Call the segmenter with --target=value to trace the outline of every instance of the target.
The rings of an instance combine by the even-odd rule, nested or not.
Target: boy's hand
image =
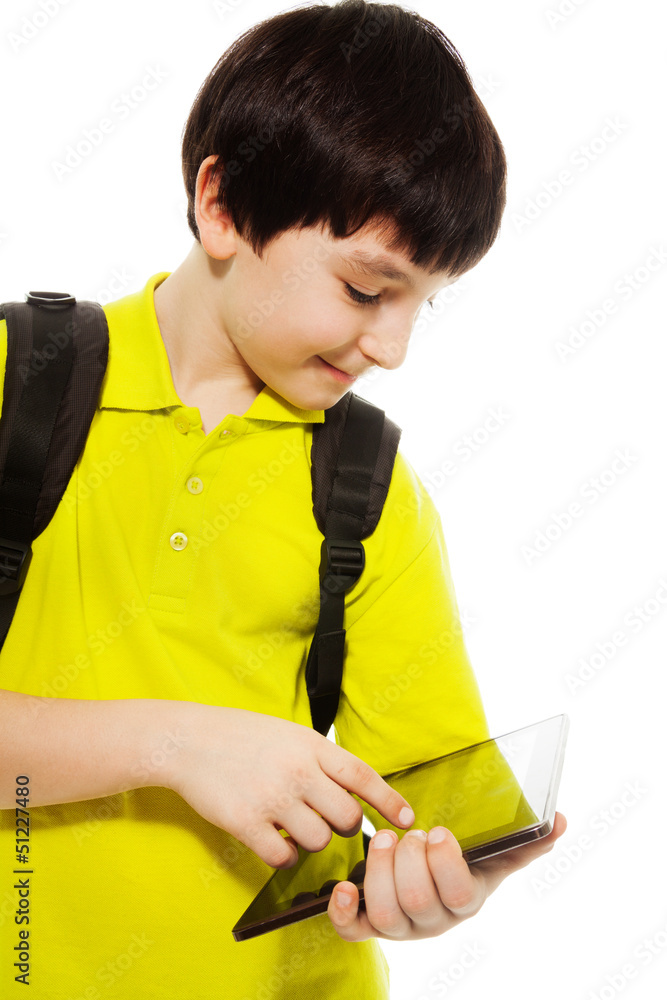
[[[392,825],[407,828],[416,820],[406,800],[381,777],[370,765],[309,727],[276,717],[247,710],[185,702],[179,704],[178,726],[186,738],[171,762],[163,784],[175,791],[204,818],[223,829],[254,851],[267,864],[275,868],[292,867],[298,859],[298,844],[310,852],[322,851],[331,841],[332,829],[343,838],[358,834],[363,818],[362,806],[349,792],[353,792],[383,815]],[[410,814],[401,820],[400,813],[407,806]]]
[[[545,838],[469,866],[463,859],[460,845],[448,830],[442,842],[431,843],[409,830],[399,841],[393,831],[378,831],[370,844],[363,883],[365,911],[358,912],[359,896],[357,887],[350,881],[339,882],[332,895],[327,912],[339,936],[346,941],[361,941],[374,937],[396,940],[413,940],[438,936],[463,920],[476,914],[486,899],[508,875],[550,851],[567,826],[565,817],[557,811],[552,832]],[[374,841],[383,833],[391,837],[392,844],[385,848],[374,846]],[[349,904],[343,906],[338,898],[342,890],[351,896]]]

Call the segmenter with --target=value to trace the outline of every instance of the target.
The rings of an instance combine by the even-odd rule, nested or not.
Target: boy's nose
[[[376,365],[381,368],[392,370],[401,366],[405,359],[407,352],[411,331],[398,333],[386,331],[366,332],[358,339],[359,349]]]

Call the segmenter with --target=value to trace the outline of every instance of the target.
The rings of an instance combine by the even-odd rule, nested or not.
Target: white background
[[[460,51],[503,142],[509,164],[508,205],[498,240],[484,260],[419,324],[404,365],[354,389],[378,404],[403,428],[401,448],[429,488],[441,513],[460,610],[469,620],[465,638],[495,735],[565,710],[572,724],[558,805],[570,824],[553,852],[505,881],[476,916],[440,938],[382,944],[392,971],[392,1000],[430,1000],[435,997],[594,1000],[663,996],[667,972],[667,910],[664,862],[665,793],[663,723],[667,587],[664,295],[667,252],[665,197],[665,46],[657,2],[596,0],[420,2],[411,8],[437,23]],[[190,248],[180,164],[180,134],[197,90],[221,54],[245,28],[288,7],[274,1],[186,2],[70,0],[18,47],[11,39],[41,8],[34,2],[5,2],[0,12],[1,177],[0,196],[0,301],[22,300],[28,289],[65,290],[103,303],[142,288],[152,273],[175,270]],[[53,166],[104,117],[113,117],[114,131],[66,177],[57,180]],[[110,113],[113,103],[135,87],[152,67],[166,76],[125,118]],[[564,358],[556,351],[577,328],[580,344]],[[567,524],[566,511],[575,502],[580,513]],[[564,169],[572,183],[557,187]],[[475,448],[466,458],[464,435]]]

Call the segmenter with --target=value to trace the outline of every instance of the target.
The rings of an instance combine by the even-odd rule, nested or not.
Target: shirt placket
[[[211,506],[214,479],[225,462],[229,448],[245,432],[245,421],[238,416],[228,415],[216,429],[215,433],[204,434],[198,409],[189,407],[179,407],[171,416],[176,474],[167,511],[160,534],[149,603],[151,610],[179,614],[185,613],[187,598],[194,578],[198,554],[197,539],[201,537],[206,512]]]

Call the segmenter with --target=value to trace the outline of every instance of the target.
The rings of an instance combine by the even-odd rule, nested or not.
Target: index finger
[[[386,782],[369,764],[345,749],[328,741],[332,751],[331,755],[327,754],[325,760],[319,762],[326,774],[340,785],[349,791],[354,793],[375,809],[390,823],[396,826],[409,828],[415,821],[415,814],[406,799]]]

